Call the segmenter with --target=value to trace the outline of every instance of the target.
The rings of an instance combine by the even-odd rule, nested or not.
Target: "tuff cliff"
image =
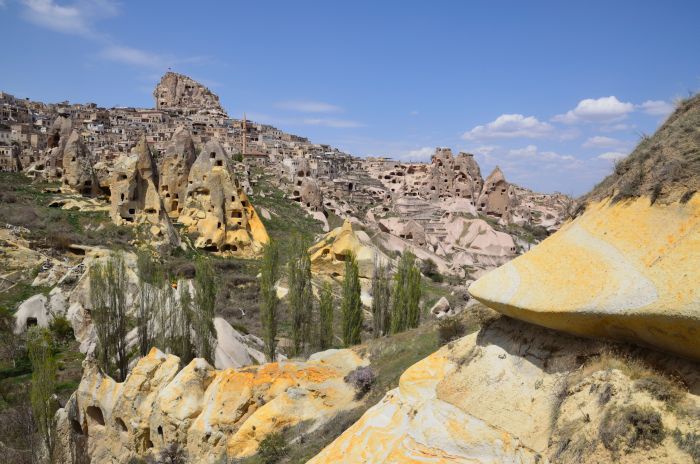
[[[351,350],[331,350],[315,354],[305,362],[285,361],[218,371],[201,359],[195,359],[181,370],[177,356],[167,355],[154,348],[147,357],[140,359],[123,383],[119,383],[102,373],[91,359],[85,361],[82,381],[66,405],[57,413],[60,462],[76,462],[76,457],[88,454],[94,462],[129,463],[131,458],[157,457],[164,448],[173,445],[187,453],[189,463],[216,463],[223,459],[237,459],[255,454],[261,440],[270,434],[302,422],[312,430],[321,426],[336,414],[357,405],[355,387],[344,380],[346,374],[368,363]]]

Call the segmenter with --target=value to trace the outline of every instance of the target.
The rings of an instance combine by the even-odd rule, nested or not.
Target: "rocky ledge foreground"
[[[235,459],[256,454],[259,444],[266,436],[303,422],[311,431],[323,425],[340,412],[357,406],[355,388],[344,380],[348,373],[368,363],[351,350],[330,350],[312,355],[307,362],[282,362],[217,371],[202,359],[195,359],[180,371],[180,359],[153,348],[147,357],[141,359],[123,383],[119,383],[102,373],[90,358],[85,361],[82,382],[64,408],[57,412],[59,462],[76,462],[82,456],[89,456],[94,463],[128,463],[132,458],[157,457],[165,447],[174,444],[184,451],[192,463],[220,462],[220,458]]]
[[[503,317],[479,331],[447,346],[408,369],[401,377],[399,387],[391,391],[338,438],[309,463],[464,463],[621,462],[693,462],[684,440],[697,439],[700,377],[697,364],[665,355],[632,348],[615,347],[606,342],[584,339]],[[672,381],[647,366],[661,365],[683,380]]]

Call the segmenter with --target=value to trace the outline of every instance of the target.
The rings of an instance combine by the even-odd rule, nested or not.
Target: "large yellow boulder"
[[[608,337],[647,344],[685,356],[700,359],[700,219],[700,196],[696,195],[685,203],[655,204],[651,206],[648,197],[614,203],[609,200],[590,204],[582,216],[571,222],[532,250],[479,279],[468,288],[473,297],[504,314],[547,327],[581,335]]]

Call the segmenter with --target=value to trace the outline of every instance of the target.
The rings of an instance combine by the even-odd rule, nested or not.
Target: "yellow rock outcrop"
[[[700,359],[700,217],[700,196],[696,195],[687,203],[655,204],[650,206],[648,197],[611,204],[609,200],[590,204],[583,215],[571,222],[532,250],[479,279],[469,287],[470,293],[485,304],[507,315],[548,327],[580,335],[608,337],[647,344],[685,356]]]
[[[206,144],[190,169],[184,207],[179,214],[178,221],[186,226],[188,231],[198,235],[195,241],[195,247],[242,257],[253,257],[259,254],[269,238],[263,224],[239,183],[230,160],[219,142],[213,139]]]
[[[366,233],[362,231],[355,232],[350,222],[346,220],[342,226],[334,229],[324,236],[319,242],[312,246],[309,250],[313,273],[329,276],[344,276],[345,259],[352,254],[356,258],[361,278],[372,278],[375,259],[380,259],[386,262],[390,261],[371,242]]]
[[[308,464],[373,463],[395,464],[480,463],[543,463],[618,462],[619,457],[606,446],[600,431],[607,426],[606,418],[627,410],[644,411],[658,419],[667,432],[654,447],[637,446],[627,450],[619,462],[630,463],[648,462],[691,463],[693,459],[677,445],[670,433],[674,428],[697,432],[697,421],[684,412],[674,412],[653,397],[636,378],[653,376],[652,371],[642,368],[644,360],[625,371],[623,361],[614,361],[601,353],[609,352],[610,346],[605,341],[591,341],[502,316],[481,330],[448,345],[411,367],[401,376],[398,388],[388,392],[382,400],[311,460]],[[700,383],[697,367],[694,363],[659,353],[650,353],[649,364],[660,364],[683,379],[689,392],[678,392],[677,411],[689,411],[700,406],[700,398],[695,393]],[[664,385],[658,376],[651,380]],[[596,360],[585,363],[581,359]]]
[[[306,362],[281,362],[217,371],[202,359],[195,359],[180,371],[179,358],[152,349],[148,356],[139,360],[123,384],[116,382],[102,373],[91,359],[85,360],[83,378],[78,389],[65,407],[58,412],[59,448],[65,462],[71,462],[71,451],[81,446],[86,448],[93,462],[127,463],[133,457],[157,456],[165,446],[175,443],[186,453],[190,463],[218,463],[224,454],[229,460],[256,454],[260,441],[270,434],[302,422],[310,425],[310,431],[318,428],[340,412],[357,406],[354,387],[343,380],[350,371],[368,363],[351,350],[330,350],[315,354]]]

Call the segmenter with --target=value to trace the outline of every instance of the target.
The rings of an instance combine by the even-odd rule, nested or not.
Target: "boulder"
[[[434,304],[430,310],[430,312],[434,317],[440,318],[453,315],[454,313],[449,302],[446,297],[443,296]]]
[[[482,277],[469,287],[470,294],[485,304],[507,315],[544,326],[582,335],[612,338],[646,344],[700,360],[700,265],[700,197],[696,196],[686,203],[650,204],[648,197],[614,203],[609,199],[589,204],[584,214],[568,224],[527,253]]]

